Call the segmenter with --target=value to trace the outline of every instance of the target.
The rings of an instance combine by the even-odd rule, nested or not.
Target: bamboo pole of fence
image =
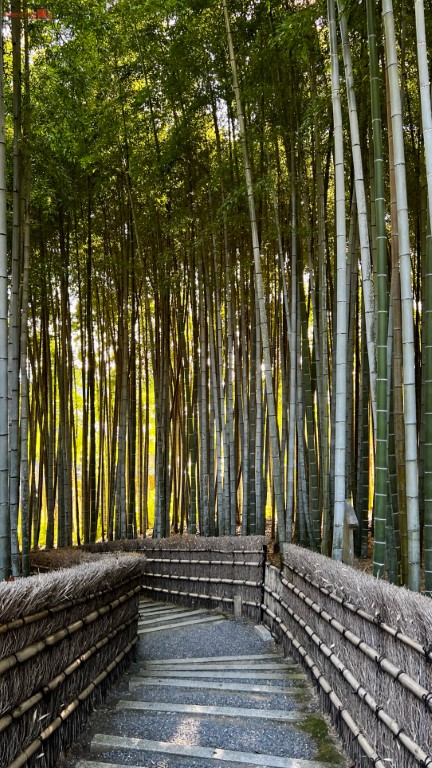
[[[363,653],[404,688],[412,693],[415,697],[424,702],[427,707],[432,710],[432,692],[425,688],[415,681],[403,670],[361,638],[350,630],[293,584],[284,578],[281,578],[281,583],[292,592],[313,611],[318,615],[355,647]],[[276,593],[270,592],[274,598]],[[266,586],[265,591],[270,591]]]
[[[108,604],[90,613],[82,619],[73,623],[51,635],[47,636],[46,638],[0,660],[0,675],[4,674],[11,669],[19,664],[23,663],[36,656],[47,648],[57,644],[67,637],[71,636],[83,628],[96,621],[101,617],[114,610],[121,605],[134,597],[140,591],[142,586],[138,585],[125,594]]]
[[[130,652],[138,641],[138,636],[130,642],[122,652],[118,654],[112,662],[108,666],[105,671],[101,673],[71,702],[66,706],[49,726],[11,763],[6,768],[22,768],[37,750],[43,749],[44,743],[58,730],[80,705],[89,698],[94,691],[96,687],[102,683]]]
[[[423,766],[432,765],[432,756],[427,754],[409,735],[405,733],[403,727],[390,716],[361,685],[351,672],[317,634],[279,595],[269,588],[265,589],[286,611],[294,622],[298,624],[303,630],[343,677],[354,693],[360,700],[364,701],[374,714],[391,732],[394,738]],[[283,620],[266,607],[266,611],[279,625]]]
[[[309,576],[303,573],[290,564],[284,563],[285,567],[294,573],[301,579],[305,581],[324,595],[352,613],[355,614],[369,623],[377,625],[386,633],[432,662],[432,648],[426,648],[413,638],[409,636],[397,629],[381,621],[378,616],[373,616],[360,607],[332,592],[316,582]]]
[[[56,606],[50,607],[33,614],[31,614],[18,618],[6,623],[0,624],[0,634],[21,628],[30,624],[70,609],[87,603],[105,596],[113,592],[117,592],[123,587],[140,578],[137,574],[132,579],[128,579],[105,590],[101,590],[82,597],[75,600],[68,600],[63,602]]]
[[[360,728],[333,689],[314,660],[299,641],[294,636],[279,617],[266,606],[262,605],[263,611],[273,619],[278,624],[279,628],[300,655],[314,677],[317,683],[320,687],[324,695],[328,698],[337,714],[347,727],[355,742],[357,742],[361,750],[375,768],[386,768],[385,764],[374,748],[367,739]]]

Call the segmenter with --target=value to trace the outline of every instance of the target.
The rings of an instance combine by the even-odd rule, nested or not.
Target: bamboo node
[[[423,648],[425,655],[427,661],[432,662],[432,642],[430,642],[428,646],[423,646]]]
[[[428,692],[427,694],[423,695],[423,697],[422,697],[425,704],[426,708],[431,709],[432,709],[432,692]]]

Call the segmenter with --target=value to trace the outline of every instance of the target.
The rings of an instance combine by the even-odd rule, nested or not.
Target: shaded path
[[[95,713],[86,731],[61,765],[70,768],[122,768],[128,766],[155,768],[205,768],[245,766],[265,766],[269,768],[323,768],[327,766],[346,767],[349,763],[328,735],[326,723],[317,712],[316,699],[300,667],[284,657],[272,639],[263,639],[250,624],[229,619],[217,612],[184,609],[179,606],[142,600],[140,610],[138,658],[128,675],[113,691],[108,702]]]

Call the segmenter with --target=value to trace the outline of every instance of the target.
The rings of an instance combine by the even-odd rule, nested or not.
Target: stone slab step
[[[162,664],[170,664],[174,665],[181,664],[198,663],[215,662],[219,663],[224,662],[224,663],[229,662],[235,663],[239,662],[244,663],[248,662],[253,663],[258,660],[258,661],[283,659],[282,655],[277,655],[273,653],[271,654],[239,655],[231,656],[223,656],[180,658],[174,658],[155,660],[150,660],[146,662],[146,666],[158,666]]]
[[[178,610],[166,612],[162,614],[156,614],[149,617],[140,618],[138,622],[138,626],[149,626],[156,623],[169,622],[175,620],[187,619],[191,617],[195,617],[199,615],[208,615],[208,612],[204,609],[195,611],[187,610]]]
[[[95,753],[113,750],[119,750],[156,753],[184,757],[213,760],[221,762],[231,762],[264,768],[332,768],[327,764],[315,761],[264,754],[250,753],[223,749],[183,745],[165,742],[100,734],[96,734],[91,744],[91,751]],[[108,768],[114,768],[114,764],[93,763],[89,761],[81,761],[76,768]],[[115,768],[124,768],[118,765]]]
[[[139,610],[140,614],[149,615],[156,613],[164,613],[177,610],[182,610],[181,606],[174,605],[168,604],[155,607],[153,605],[145,606],[140,603],[139,606]],[[183,608],[184,611],[188,609]]]
[[[226,671],[230,670],[240,672],[249,671],[254,674],[257,671],[263,672],[294,671],[299,669],[299,665],[294,663],[286,663],[280,662],[260,664],[256,662],[253,666],[250,664],[235,664],[231,663],[220,664],[215,662],[206,664],[192,663],[179,665],[159,664],[149,666],[147,662],[143,668],[148,672],[156,671],[159,673],[163,671],[169,672],[180,671],[192,672],[203,671]]]
[[[138,676],[165,678],[170,677],[173,679],[188,679],[192,676],[196,679],[233,680],[245,680],[253,678],[255,680],[279,680],[286,681],[288,676],[294,680],[304,680],[306,676],[301,672],[289,672],[282,670],[280,672],[270,671],[256,671],[252,669],[249,671],[244,671],[230,670],[226,671],[216,670],[196,670],[192,669],[188,671],[178,670],[173,671],[154,670],[143,669],[137,672]]]
[[[237,718],[245,718],[283,722],[296,722],[305,716],[301,713],[283,710],[268,710],[248,708],[191,705],[187,704],[171,704],[159,702],[120,700],[117,704],[117,709],[124,711],[161,712],[177,714],[183,714],[208,717]]]
[[[152,677],[135,677],[130,679],[129,688],[132,691],[141,686],[163,686],[192,689],[226,691],[253,693],[278,694],[291,695],[300,693],[304,693],[305,688],[299,688],[291,686],[271,686],[240,683],[219,682],[215,681],[214,682],[195,680],[188,680],[168,678]]]
[[[163,631],[167,631],[173,629],[183,628],[183,627],[207,623],[219,623],[226,620],[223,616],[210,616],[192,618],[187,621],[179,622],[174,621],[173,623],[160,625],[155,627],[146,627],[138,630],[138,634],[140,635]]]

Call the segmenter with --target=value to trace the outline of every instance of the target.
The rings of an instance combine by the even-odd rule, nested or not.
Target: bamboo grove
[[[279,543],[294,541],[340,560],[345,501],[352,502],[359,519],[357,554],[365,557],[372,540],[374,575],[432,593],[432,127],[427,44],[432,38],[432,17],[426,18],[422,0],[409,5],[398,1],[228,0],[52,1],[51,19],[36,20],[29,5],[16,0],[4,10],[0,134],[0,571],[2,578],[28,572],[29,549],[145,535],[168,536],[170,532],[208,535],[263,534],[268,523]]]

